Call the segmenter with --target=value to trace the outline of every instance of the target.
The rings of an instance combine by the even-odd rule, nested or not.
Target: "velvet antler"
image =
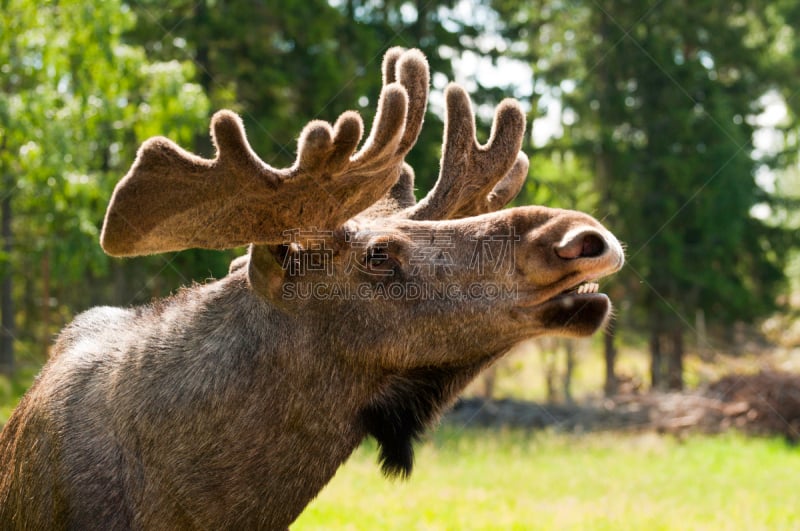
[[[445,139],[439,177],[433,189],[418,204],[407,209],[401,214],[411,219],[453,219],[486,213],[502,208],[517,195],[527,177],[528,159],[520,150],[525,129],[525,116],[517,102],[511,99],[503,100],[497,108],[490,138],[484,146],[478,144],[475,131],[475,123],[468,95],[460,86],[451,83],[446,90]]]
[[[292,168],[276,169],[261,161],[247,142],[241,119],[231,111],[220,111],[212,118],[211,133],[218,154],[211,160],[195,156],[164,137],[152,138],[143,144],[130,171],[117,185],[107,211],[101,236],[101,245],[107,253],[116,256],[132,256],[193,248],[224,249],[251,243],[263,244],[282,243],[285,231],[297,228],[335,228],[385,195],[400,177],[404,157],[418,138],[427,98],[429,65],[420,51],[393,49],[385,55],[383,70],[384,83],[370,136],[360,151],[353,153],[363,133],[363,122],[357,113],[349,111],[341,115],[334,126],[320,120],[310,121],[299,137],[297,158]]]

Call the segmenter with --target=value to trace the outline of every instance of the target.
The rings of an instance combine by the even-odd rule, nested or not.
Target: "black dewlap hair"
[[[420,439],[425,430],[431,425],[451,399],[486,363],[482,362],[472,366],[455,368],[451,367],[446,368],[428,367],[416,369],[398,377],[380,397],[362,410],[361,418],[368,434],[375,438],[379,446],[379,461],[383,473],[388,477],[408,477],[412,471],[414,456],[413,444]]]

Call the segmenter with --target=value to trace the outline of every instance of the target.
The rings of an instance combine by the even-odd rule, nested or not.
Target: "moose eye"
[[[365,253],[362,258],[363,262],[363,271],[369,275],[381,276],[385,279],[390,277],[396,279],[402,272],[403,257],[406,253],[407,244],[395,234],[390,235],[373,239],[366,247]]]
[[[389,269],[390,256],[385,246],[374,246],[367,250],[365,258],[365,265],[371,269]]]

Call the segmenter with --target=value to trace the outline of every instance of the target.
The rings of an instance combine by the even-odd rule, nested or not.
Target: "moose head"
[[[595,281],[623,266],[623,250],[614,236],[592,217],[579,212],[535,206],[502,209],[518,194],[528,173],[528,159],[520,152],[526,117],[516,102],[507,99],[498,106],[489,142],[479,145],[468,95],[457,85],[447,87],[444,146],[438,180],[425,199],[414,201],[414,172],[403,160],[418,138],[425,112],[429,80],[428,64],[420,51],[393,48],[384,57],[382,90],[371,134],[357,152],[364,125],[356,112],[343,113],[334,125],[312,120],[299,136],[297,161],[289,169],[274,169],[259,159],[249,146],[240,118],[226,110],[214,115],[210,131],[218,154],[210,161],[187,152],[165,138],[151,138],[140,149],[135,163],[113,192],[100,242],[111,256],[133,256],[194,248],[226,249],[249,244],[248,253],[234,261],[226,278],[189,289],[149,307],[130,309],[96,308],[77,317],[60,335],[53,356],[0,435],[0,520],[18,528],[50,526],[121,528],[287,527],[367,435],[377,439],[384,473],[407,476],[413,465],[413,443],[478,373],[520,341],[545,334],[577,337],[590,335],[606,324],[612,306]]]

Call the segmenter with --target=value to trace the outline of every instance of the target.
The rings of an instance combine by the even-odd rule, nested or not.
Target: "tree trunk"
[[[612,189],[612,181],[614,174],[612,167],[611,141],[613,126],[605,124],[613,124],[613,119],[606,120],[605,116],[611,112],[608,106],[602,105],[599,109],[601,127],[606,131],[600,130],[600,137],[599,150],[595,155],[595,168],[597,179],[602,195],[603,204],[614,204],[615,199]],[[609,326],[604,333],[605,380],[604,385],[604,396],[611,396],[616,394],[618,386],[615,370],[615,366],[617,353],[615,345],[615,330]],[[612,81],[607,65],[603,58],[597,58],[597,85],[602,101],[611,101]],[[609,23],[606,16],[600,16],[598,27],[598,34],[604,41],[608,39],[609,29]]]
[[[430,2],[423,0],[417,0],[415,6],[417,13],[417,19],[413,24],[411,30],[415,43],[422,43],[426,41],[428,36],[426,27],[427,23],[427,13],[429,8]]]
[[[115,306],[129,306],[131,303],[130,295],[128,292],[128,285],[126,273],[123,263],[116,261],[112,261],[111,265],[113,280],[113,301]]]
[[[481,391],[483,399],[488,400],[493,399],[495,386],[497,370],[497,364],[493,364],[482,373],[482,383],[483,383]]]
[[[214,41],[210,39],[205,35],[195,35],[194,42],[196,47],[194,61],[199,66],[198,71],[198,81],[202,88],[204,93],[208,95],[212,94],[214,88],[214,69],[211,63],[211,51],[209,43]],[[209,28],[210,24],[208,8],[205,0],[194,3],[192,15],[194,19],[195,28]],[[194,136],[193,141],[194,151],[199,154],[205,153],[209,155],[213,155],[214,149],[208,134],[205,132],[198,131]]]
[[[26,275],[17,281],[22,283],[22,297],[17,299],[16,304],[19,317],[16,323],[16,336],[21,341],[35,341],[35,332],[38,321],[38,301],[35,296],[37,292],[37,277],[33,275]],[[26,271],[30,269],[27,257],[24,262],[17,262],[19,270]]]
[[[50,341],[50,302],[51,296],[50,284],[51,276],[49,250],[45,249],[42,258],[41,264],[42,286],[41,331],[40,343],[42,355],[44,360],[48,359],[48,352]]]
[[[573,340],[565,339],[564,343],[566,359],[564,375],[563,376],[563,393],[565,401],[570,404],[574,402],[571,390],[571,385],[576,364],[575,343]]]
[[[13,244],[12,228],[11,179],[6,176],[3,189],[5,193],[0,204],[0,236],[3,240],[2,250],[7,260],[0,283],[0,373],[10,375],[14,372],[14,336],[15,332],[14,319],[14,308],[12,294],[12,282],[10,258]]]
[[[200,65],[199,72],[199,81],[204,90],[205,94],[211,94],[214,81],[211,67],[210,56],[210,51],[208,43],[208,39],[196,38],[195,62]],[[209,20],[208,9],[205,1],[199,1],[194,6],[193,15],[197,28],[209,27]]]
[[[675,328],[670,335],[670,348],[669,355],[667,359],[667,383],[668,389],[677,391],[683,389],[683,357],[684,353],[683,332],[679,328]]]
[[[615,370],[615,365],[617,353],[615,345],[615,334],[614,329],[610,328],[605,331],[604,336],[605,374],[604,392],[605,396],[611,396],[617,393],[617,380]]]
[[[697,348],[702,352],[706,351],[708,347],[707,331],[706,326],[705,312],[699,308],[696,310],[695,321],[696,336]]]
[[[651,362],[650,370],[651,376],[651,389],[654,390],[660,389],[662,385],[663,366],[660,331],[656,328],[651,328],[649,346],[650,346]]]
[[[558,392],[556,383],[557,377],[557,345],[552,345],[548,342],[544,343],[539,343],[542,347],[541,355],[543,364],[546,390],[546,399],[548,403],[554,403],[558,401]]]

